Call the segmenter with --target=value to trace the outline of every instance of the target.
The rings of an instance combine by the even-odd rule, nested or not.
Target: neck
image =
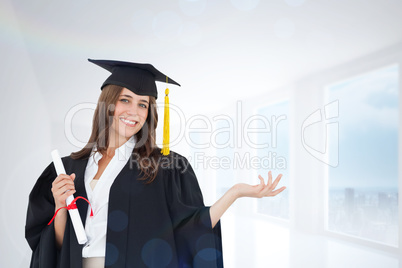
[[[109,138],[109,144],[107,150],[107,156],[113,157],[115,153],[115,150],[120,147],[125,143],[129,140],[128,139],[124,137],[119,135],[115,135],[115,133],[111,132]]]

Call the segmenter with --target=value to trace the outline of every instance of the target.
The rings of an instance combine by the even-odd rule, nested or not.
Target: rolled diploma
[[[71,209],[70,208],[69,213],[76,235],[79,244],[84,244],[88,241],[87,240],[86,234],[81,220],[78,209]],[[58,150],[53,150],[51,153],[52,158],[54,163],[57,174],[58,175],[62,174],[66,174],[62,161],[59,154]],[[74,196],[70,195],[66,200],[66,205],[69,206],[74,199]]]

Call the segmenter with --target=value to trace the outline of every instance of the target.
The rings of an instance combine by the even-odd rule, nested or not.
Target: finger
[[[57,185],[63,184],[67,181],[73,182],[72,181],[72,180],[70,176],[63,174],[62,174],[57,177],[56,178],[53,182],[52,185],[52,187],[60,187]]]
[[[55,179],[53,182],[53,183],[57,183],[66,178],[70,178],[68,175],[64,174],[59,174]]]
[[[73,172],[70,176],[70,178],[74,181],[76,177],[76,174],[74,173]]]
[[[265,187],[265,182],[262,176],[260,174],[258,177],[260,180],[260,184],[264,185]]]
[[[55,191],[55,195],[58,196],[59,196],[70,190],[75,190],[75,189],[74,185],[66,185],[61,188]]]
[[[274,196],[280,193],[286,189],[285,185],[284,187],[281,187],[281,188],[271,192],[270,195],[270,196]]]
[[[62,195],[60,197],[64,200],[68,199],[66,198],[72,195],[77,191],[75,190],[71,190],[69,191],[68,191]]]
[[[272,186],[272,189],[275,189],[282,177],[282,174],[279,174],[275,180]]]
[[[62,180],[58,183],[54,185],[54,187],[59,188],[60,188],[67,184],[70,185],[74,185],[74,183],[69,177],[68,179],[64,179]]]
[[[273,191],[272,186],[273,185],[269,186],[268,184],[262,189],[261,194],[264,196],[269,196],[272,191]]]
[[[73,189],[75,188],[74,184],[67,181],[67,182],[63,180],[59,183],[55,185],[51,188],[53,195],[59,195],[61,191],[62,194],[63,193],[67,190],[65,189]]]
[[[272,174],[270,170],[268,173],[268,184],[266,185],[271,186],[272,182]]]
[[[74,185],[74,182],[70,179],[72,178],[64,178],[64,179],[55,184],[54,184],[52,188],[55,190],[57,190],[63,187],[63,186],[70,185]]]
[[[71,189],[69,190],[68,190],[64,192],[59,192],[56,196],[55,194],[54,199],[61,200],[63,201],[64,200],[66,199],[63,199],[70,195],[72,194],[66,194],[69,193],[76,191],[75,189]]]

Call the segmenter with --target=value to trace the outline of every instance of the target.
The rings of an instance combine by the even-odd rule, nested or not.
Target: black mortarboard
[[[181,85],[169,78],[165,75],[159,71],[151,64],[137,63],[119,61],[111,60],[97,60],[89,59],[87,60],[111,72],[112,73],[106,80],[102,85],[101,89],[108,84],[112,84],[124,87],[139,95],[145,95],[157,97],[158,96],[155,81],[165,82],[176,85],[180,86]]]

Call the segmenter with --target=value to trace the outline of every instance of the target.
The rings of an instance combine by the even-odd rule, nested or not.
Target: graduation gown
[[[169,156],[163,156],[156,178],[152,183],[146,184],[138,179],[140,175],[140,170],[132,156],[117,177],[111,187],[109,195],[105,261],[105,267],[119,268],[124,267],[191,267],[214,268],[223,267],[220,221],[212,229],[209,211],[209,207],[204,206],[202,195],[194,172],[186,158],[172,151]],[[57,176],[53,163],[50,163],[40,176],[30,194],[26,221],[25,236],[32,250],[32,255],[30,267],[51,268],[82,267],[82,245],[78,244],[70,218],[67,219],[62,248],[58,250],[55,243],[54,224],[47,225],[56,210],[51,190],[53,181]],[[76,177],[74,182],[76,190],[75,197],[80,196],[87,198],[84,183],[84,175],[88,159],[75,160],[68,156],[62,159],[67,174],[75,173]],[[87,213],[88,205],[85,201],[78,200],[77,205],[84,227]]]

